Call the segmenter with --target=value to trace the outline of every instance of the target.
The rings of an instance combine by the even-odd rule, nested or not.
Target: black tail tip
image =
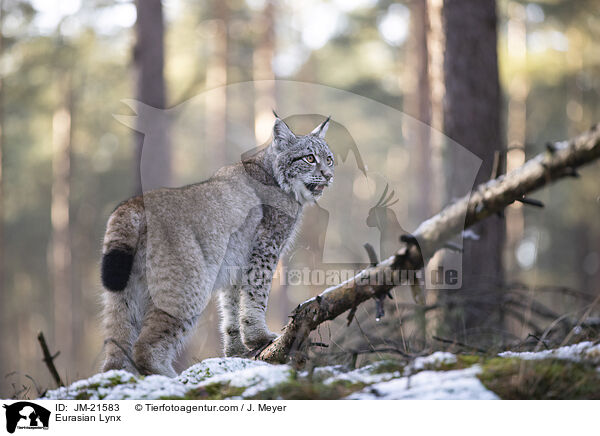
[[[109,290],[117,292],[124,290],[127,285],[132,268],[134,258],[133,254],[123,250],[118,249],[114,249],[103,255],[101,269],[101,279],[104,287]]]

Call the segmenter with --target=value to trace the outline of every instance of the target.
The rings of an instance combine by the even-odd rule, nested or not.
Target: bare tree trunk
[[[403,129],[406,133],[407,142],[416,148],[414,165],[411,166],[411,177],[419,188],[416,199],[410,200],[415,208],[414,212],[418,218],[429,217],[435,209],[434,194],[437,187],[436,179],[440,178],[444,175],[433,168],[435,161],[432,157],[433,146],[431,133],[432,115],[432,99],[429,72],[429,56],[428,45],[429,21],[427,0],[416,0],[410,3],[411,13],[410,30],[408,44],[408,67],[406,81],[410,90],[405,97],[405,112],[422,123],[416,123],[411,119],[407,119]],[[417,319],[418,326],[415,330],[416,340],[425,345],[428,327],[424,312],[421,312]]]
[[[433,212],[432,191],[434,185],[431,164],[431,139],[430,128],[432,119],[431,96],[429,74],[429,66],[427,40],[428,27],[427,0],[416,0],[411,3],[411,27],[409,43],[409,62],[410,68],[408,81],[413,91],[408,93],[406,97],[405,112],[423,123],[421,126],[410,123],[407,130],[408,142],[417,146],[417,161],[413,168],[414,172],[413,177],[418,181],[419,191],[419,199],[417,216],[421,217],[428,216]]]
[[[504,157],[500,120],[501,100],[497,60],[497,21],[495,0],[445,0],[442,11],[445,41],[444,66],[445,95],[444,100],[444,133],[459,144],[483,159],[475,184],[483,183],[491,177],[496,153]],[[467,335],[483,328],[497,331],[502,328],[503,323],[499,302],[499,290],[503,281],[502,251],[505,237],[504,220],[499,217],[492,217],[482,224],[475,226],[474,230],[480,237],[479,241],[466,240],[464,247],[461,293],[466,303],[447,313],[446,324],[454,335],[461,334],[464,341]],[[453,169],[449,175],[448,185],[451,197],[457,196],[459,192],[452,192],[453,186],[459,186],[455,179],[461,176],[460,168],[461,162],[452,162]],[[469,340],[478,341],[472,333]],[[482,291],[486,291],[485,298]]]
[[[529,85],[526,76],[518,69],[512,78],[508,86],[507,142],[509,146],[506,163],[507,172],[517,168],[525,162],[526,126],[526,103]],[[524,5],[513,1],[508,4],[508,16],[507,45],[509,58],[519,65],[525,65],[527,54],[526,18]],[[506,270],[509,274],[517,267],[516,263],[515,248],[523,236],[525,223],[522,203],[516,203],[505,210],[506,222]]]
[[[210,53],[206,67],[206,89],[210,91],[206,103],[206,136],[209,149],[209,156],[213,156],[215,164],[220,165],[227,160],[227,92],[226,88],[228,77],[228,28],[229,10],[226,2],[222,0],[213,0],[214,9],[216,14],[213,24],[213,32],[210,47]]]
[[[443,100],[445,92],[444,73],[444,54],[445,38],[443,30],[442,15],[443,0],[427,0],[425,7],[425,20],[427,32],[426,37],[428,66],[427,71],[430,96],[430,125],[434,130],[443,131]],[[432,175],[435,177],[431,194],[433,203],[437,205],[442,204],[446,201],[444,192],[443,169],[442,161],[443,145],[441,135],[435,135],[431,140],[431,157]]]
[[[272,110],[275,109],[275,89],[273,81],[274,75],[272,69],[272,63],[275,47],[274,18],[274,12],[275,6],[272,0],[267,0],[263,10],[259,17],[256,27],[260,32],[253,57],[253,74],[255,93],[255,136],[257,145],[264,143],[270,135],[273,118]]]
[[[60,91],[60,102],[54,113],[52,123],[52,164],[53,174],[51,208],[51,220],[52,232],[51,236],[50,269],[52,273],[54,308],[54,342],[66,361],[72,361],[73,353],[72,316],[73,309],[72,300],[71,262],[70,207],[70,173],[71,151],[72,86],[70,73],[66,73]]]
[[[137,100],[154,108],[161,109],[166,109],[166,87],[164,75],[164,24],[162,4],[161,0],[136,0],[137,15],[136,28],[136,43],[134,51],[134,61],[137,73]],[[138,123],[145,124],[165,123],[160,128],[156,128],[152,140],[152,144],[144,144],[144,136],[140,133],[135,133],[136,147],[136,192],[169,185],[171,174],[171,159],[168,135],[168,124],[166,119],[154,113],[152,116],[157,118],[152,120],[144,119],[138,119]],[[142,160],[142,149],[144,153]]]
[[[2,74],[0,76],[0,328],[3,331],[8,331],[7,318],[9,312],[7,293],[4,286],[4,214],[3,176],[3,161],[4,117],[4,86]],[[3,32],[4,14],[4,0],[0,0],[0,59],[2,59],[4,52],[4,36]],[[5,359],[0,359],[0,377],[4,378],[4,376],[7,371]],[[4,356],[8,355],[9,351],[7,348],[6,341],[2,341],[2,345],[0,345],[0,354]]]

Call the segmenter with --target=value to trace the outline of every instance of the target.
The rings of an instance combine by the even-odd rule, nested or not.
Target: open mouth
[[[327,185],[323,184],[308,183],[310,184],[305,184],[306,188],[314,195],[321,195],[324,189]]]

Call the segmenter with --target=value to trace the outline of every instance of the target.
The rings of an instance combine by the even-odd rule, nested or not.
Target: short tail
[[[135,197],[119,205],[109,218],[103,244],[103,254],[101,268],[101,278],[103,285],[107,290],[117,292],[125,289],[129,280],[133,265],[134,257],[139,238],[141,224],[144,217],[143,200],[139,197]]]

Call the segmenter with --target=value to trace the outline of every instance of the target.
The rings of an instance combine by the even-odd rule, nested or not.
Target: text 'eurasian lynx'
[[[280,118],[275,119],[272,144],[242,162],[222,168],[206,181],[180,188],[154,190],[121,203],[109,218],[103,244],[102,281],[106,289],[103,315],[106,332],[106,357],[103,370],[124,369],[145,374],[157,373],[174,376],[173,361],[186,336],[205,307],[214,291],[218,291],[225,356],[242,355],[266,345],[277,336],[266,327],[265,314],[273,274],[282,252],[289,243],[299,223],[304,205],[318,199],[333,179],[333,155],[324,139],[329,123],[329,118],[307,135],[297,137]]]

